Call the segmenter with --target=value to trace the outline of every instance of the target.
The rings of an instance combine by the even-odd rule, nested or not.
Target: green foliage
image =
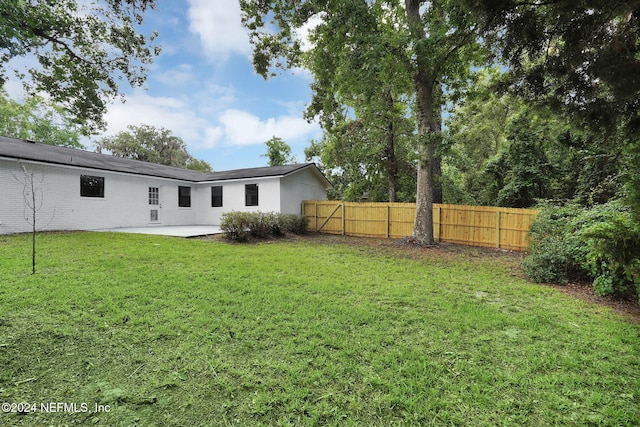
[[[578,230],[577,238],[582,244],[582,250],[578,252],[581,264],[594,279],[594,288],[600,295],[613,294],[632,295],[636,294],[640,296],[640,225],[634,221],[630,211],[621,201],[615,200],[606,204],[594,206],[592,209],[585,211],[574,220],[574,228]]]
[[[211,166],[205,161],[193,158],[188,152],[186,144],[180,137],[173,135],[171,131],[164,128],[158,128],[145,124],[137,126],[129,125],[127,131],[122,131],[111,137],[105,137],[96,142],[99,149],[108,150],[115,156],[171,166],[191,169],[203,172],[211,172]]]
[[[289,232],[295,234],[305,234],[308,230],[309,222],[309,218],[305,216],[301,215],[291,214],[278,214],[278,222],[281,230],[285,232]]]
[[[529,114],[524,114],[514,118],[509,125],[507,132],[507,138],[510,142],[504,154],[506,156],[505,161],[508,167],[504,174],[504,185],[499,191],[497,197],[497,205],[524,208],[532,207],[536,199],[551,197],[548,193],[549,182],[552,169],[543,147],[547,137],[546,126],[538,124],[537,128],[531,129],[536,119]]]
[[[612,2],[605,0],[526,2],[518,0],[465,0],[483,31],[483,40],[494,49],[498,50],[503,61],[509,64],[512,88],[521,96],[569,113],[595,129],[615,131],[621,120],[633,119],[634,124],[628,130],[635,135],[640,127],[637,111],[640,94],[640,63],[640,10],[637,2]]]
[[[148,38],[137,32],[143,21],[142,13],[148,7],[154,7],[154,0],[106,0],[102,2],[88,2],[73,0],[43,1],[3,0],[0,4],[0,86],[13,77],[20,80],[28,93],[47,92],[51,97],[52,101],[63,106],[88,135],[104,127],[103,115],[109,102],[118,96],[120,81],[126,81],[133,87],[142,86],[146,77],[146,67],[160,51],[159,47],[151,45],[155,37],[155,33]],[[28,66],[26,73],[12,63],[13,58],[32,55],[37,65]],[[8,74],[14,70],[14,77]]]
[[[10,99],[5,90],[0,90],[0,135],[14,138],[31,140],[48,144],[77,148],[85,148],[80,142],[81,128],[73,122],[72,117],[61,107],[38,96],[30,96],[22,103]]]
[[[589,209],[572,206],[559,207],[549,205],[542,207],[541,212],[531,228],[532,241],[529,255],[523,260],[523,266],[527,275],[534,281],[553,283],[565,283],[578,275],[587,275],[593,279],[593,287],[599,295],[615,294],[628,296],[633,295],[640,295],[640,228],[634,220],[630,210],[619,200],[614,200],[604,204],[595,206]]]
[[[636,143],[627,143],[625,148],[626,152],[625,161],[625,196],[626,203],[630,208],[635,222],[640,224],[640,173],[637,172],[640,171],[640,144]]]
[[[271,139],[265,142],[267,148],[267,152],[260,156],[268,158],[268,166],[276,166],[294,163],[296,162],[296,157],[291,155],[291,148],[285,141],[278,137],[274,136]]]
[[[339,170],[335,197],[347,200],[360,200],[365,192],[372,201],[404,201],[408,192],[415,199],[415,184],[411,185],[410,180],[415,181],[415,167],[406,167],[410,162],[410,136],[416,127],[410,115],[412,86],[410,75],[406,67],[402,46],[406,34],[397,31],[399,15],[377,2],[346,1],[332,5],[333,11],[325,16],[321,23],[313,29],[314,48],[305,53],[305,65],[313,72],[312,99],[305,114],[308,119],[318,119],[325,131],[324,137],[316,148],[320,161],[330,170]]]
[[[523,261],[523,267],[525,272],[530,279],[539,283],[550,283],[565,284],[579,269],[579,262],[575,259],[578,243],[572,231],[572,222],[580,212],[580,208],[575,205],[562,206],[544,205],[531,227],[531,241],[529,253]]]
[[[308,230],[309,219],[301,215],[289,214],[283,214],[272,212],[253,212],[234,211],[223,213],[220,225],[221,230],[225,233],[225,237],[230,240],[241,242],[245,242],[252,238],[263,239],[271,236],[276,237],[284,235],[286,233],[303,234]]]
[[[227,239],[242,242],[247,241],[250,236],[249,230],[254,214],[249,212],[234,211],[232,212],[227,212],[222,214],[220,225],[220,229],[224,232]]]
[[[480,49],[474,33],[476,26],[461,0],[430,2],[411,0],[404,2],[339,0],[330,2],[276,0],[270,2],[241,0],[242,23],[249,31],[254,51],[254,68],[265,78],[270,76],[272,67],[286,68],[303,65],[310,69],[314,78],[312,85],[313,99],[307,111],[308,118],[318,118],[322,126],[329,131],[331,142],[338,150],[350,153],[347,176],[386,177],[389,200],[397,200],[399,192],[399,166],[410,158],[398,155],[397,147],[406,142],[412,154],[418,153],[418,177],[422,182],[416,187],[421,190],[416,196],[419,208],[415,230],[422,240],[433,242],[431,203],[439,180],[432,178],[438,171],[434,142],[426,147],[416,141],[441,141],[442,111],[447,102],[455,98],[469,84],[472,65],[481,61]],[[310,27],[310,48],[305,50],[296,35]],[[361,179],[357,184],[357,195],[366,181]],[[421,137],[401,139],[416,131]],[[345,137],[351,137],[356,144],[343,143]],[[407,119],[413,107],[416,111],[411,121]],[[369,156],[364,162],[361,156]]]
[[[415,167],[411,160],[411,151],[409,147],[407,135],[395,134],[391,145],[386,144],[389,134],[377,132],[375,128],[365,129],[365,121],[348,121],[335,127],[332,132],[326,132],[322,140],[314,143],[306,152],[307,156],[311,154],[318,155],[321,164],[334,187],[331,198],[349,201],[360,201],[365,193],[370,201],[385,201],[408,202],[415,201],[416,188]]]
[[[512,94],[495,92],[505,75],[490,70],[480,72],[483,76],[461,104],[454,109],[447,122],[447,140],[452,142],[444,153],[444,161],[461,172],[465,189],[481,205],[496,205],[514,207],[530,207],[537,199],[574,200],[585,206],[605,203],[617,194],[626,179],[634,175],[624,173],[635,170],[626,159],[624,131],[609,135],[600,131],[592,131],[547,107],[528,104]]]
[[[475,199],[467,190],[465,186],[464,174],[454,166],[444,163],[442,169],[442,183],[443,203],[467,205],[475,205],[476,203]]]

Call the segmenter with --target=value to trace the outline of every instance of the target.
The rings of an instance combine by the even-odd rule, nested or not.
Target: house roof
[[[5,137],[0,136],[0,157],[60,165],[89,168],[98,170],[111,171],[196,182],[231,180],[253,178],[286,176],[306,168],[313,168],[326,187],[331,187],[331,185],[314,163],[310,163],[265,167],[249,168],[207,173],[186,169],[118,157],[76,149]]]

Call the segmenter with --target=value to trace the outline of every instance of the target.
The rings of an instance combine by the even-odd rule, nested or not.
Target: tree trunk
[[[389,202],[396,202],[397,196],[398,167],[395,152],[395,139],[393,122],[391,122],[388,127],[387,142],[385,148],[386,165],[388,185],[388,196]]]
[[[421,23],[420,12],[420,0],[405,0],[405,4],[410,31],[414,40],[416,61],[417,66],[413,80],[416,93],[418,131],[418,156],[416,214],[413,237],[421,243],[429,245],[435,244],[433,223],[434,177],[434,167],[436,138],[432,137],[434,133],[439,133],[439,120],[434,117],[434,89],[436,85],[435,79],[429,72],[427,66],[429,62],[428,55],[420,45],[419,40],[426,37]]]

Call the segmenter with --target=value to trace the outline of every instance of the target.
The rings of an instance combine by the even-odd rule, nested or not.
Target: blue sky
[[[303,112],[310,99],[310,76],[306,71],[287,72],[266,81],[254,72],[251,62],[251,49],[246,31],[241,27],[239,6],[236,0],[158,0],[157,10],[146,11],[142,32],[149,34],[155,29],[159,34],[155,44],[162,46],[162,52],[150,67],[145,87],[133,89],[124,83],[120,90],[125,94],[126,103],[116,100],[111,104],[105,117],[107,128],[104,134],[82,141],[89,149],[93,149],[91,142],[103,136],[111,136],[131,125],[147,124],[168,129],[184,140],[191,155],[206,161],[217,171],[240,168],[265,166],[268,160],[261,156],[267,151],[264,142],[277,135],[291,146],[298,162],[305,162],[303,149],[308,146],[311,140],[320,138],[321,130],[316,123],[309,124],[303,118]],[[5,87],[13,98],[23,98],[20,81],[9,80]],[[24,58],[17,61],[29,62],[34,59]]]
[[[157,10],[146,12],[144,29],[157,31],[159,35],[156,42],[163,50],[150,68],[145,89],[121,88],[126,95],[126,103],[115,101],[109,108],[106,118],[108,125],[106,135],[114,134],[130,125],[147,124],[168,129],[185,141],[191,154],[210,163],[214,170],[223,170],[266,165],[268,159],[260,156],[266,152],[264,142],[274,136],[280,137],[292,147],[292,151],[299,162],[305,162],[303,151],[309,144],[310,140],[319,138],[322,132],[317,124],[308,124],[301,115],[310,99],[310,76],[303,71],[287,72],[266,81],[254,72],[251,62],[251,49],[246,31],[241,27],[239,6],[235,0],[189,0],[177,1],[163,0],[158,2]]]

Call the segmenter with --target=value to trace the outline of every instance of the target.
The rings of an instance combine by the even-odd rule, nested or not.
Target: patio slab
[[[130,233],[143,234],[160,235],[180,237],[193,237],[216,234],[223,233],[218,225],[205,226],[195,225],[193,226],[156,226],[142,227],[120,228],[94,230],[100,232],[111,232]]]

